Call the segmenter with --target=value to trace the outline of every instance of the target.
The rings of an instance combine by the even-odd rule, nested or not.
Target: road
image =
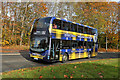
[[[5,52],[2,56],[2,72],[14,70],[24,68],[30,67],[45,66],[53,65],[60,64],[64,64],[60,62],[49,63],[42,61],[34,61],[30,58],[29,57],[28,51],[20,51],[19,53],[15,53],[12,55],[8,54],[7,56],[7,52],[5,55]],[[98,53],[98,56],[94,58],[88,59],[81,59],[71,60],[66,63],[78,62],[82,61],[95,60],[100,59],[115,58],[120,58],[120,53]]]

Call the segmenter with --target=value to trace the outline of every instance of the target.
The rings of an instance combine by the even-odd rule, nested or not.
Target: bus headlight
[[[49,55],[47,58],[49,59]]]

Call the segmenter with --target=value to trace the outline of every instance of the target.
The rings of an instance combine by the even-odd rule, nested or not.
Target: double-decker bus
[[[29,53],[31,58],[35,59],[36,60],[42,59],[42,60],[50,62],[53,61],[57,61],[66,62],[68,60],[80,58],[89,58],[97,56],[98,46],[97,42],[97,38],[98,32],[97,34],[97,29],[94,28],[89,26],[73,22],[69,21],[65,19],[62,19],[54,17],[44,17],[46,18],[42,18],[36,19],[34,20],[31,32],[30,41],[30,51]]]

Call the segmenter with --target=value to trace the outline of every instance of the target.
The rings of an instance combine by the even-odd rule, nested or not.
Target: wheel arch
[[[69,56],[68,52],[63,53],[66,54],[67,54],[69,60]]]

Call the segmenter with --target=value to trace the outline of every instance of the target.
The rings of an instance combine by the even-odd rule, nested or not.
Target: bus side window
[[[87,30],[87,34],[90,34],[89,29],[88,27]]]
[[[92,34],[92,31],[90,27],[89,30],[89,34]]]
[[[78,27],[77,29],[78,25],[76,24],[74,24],[75,32],[79,31],[78,30]]]
[[[71,29],[71,23],[68,22],[68,31],[72,30]]]
[[[70,31],[71,27],[70,28],[70,23],[68,22],[65,23],[66,29],[68,31]]]
[[[78,33],[82,32],[81,31],[79,24],[78,27]]]
[[[78,48],[78,44],[77,41],[72,41],[72,48],[76,48],[77,49]]]
[[[96,34],[96,30],[94,29],[92,29],[92,35]]]
[[[65,30],[65,24],[63,22],[62,30]]]
[[[79,41],[78,44],[79,50],[81,48],[82,50],[83,46],[83,41]]]
[[[88,42],[88,48],[92,48],[91,42]]]
[[[86,30],[88,30],[87,27],[84,27],[84,34],[87,34],[88,31]]]
[[[91,47],[90,42],[86,42],[86,48],[89,49]]]
[[[72,22],[71,27],[71,31],[76,32],[77,32],[77,24],[73,24]]]
[[[57,22],[57,29],[61,29],[61,20],[60,20],[58,21]]]
[[[71,47],[71,41],[69,41],[63,40],[62,43],[62,49],[70,49]]]
[[[70,26],[69,27],[69,23],[64,21],[63,22],[62,30],[64,30],[68,31]]]
[[[54,22],[53,25],[53,29],[57,29],[57,26]]]
[[[71,31],[75,31],[73,22],[71,25]]]
[[[81,48],[83,48],[84,44],[83,45],[83,41],[81,41]]]
[[[65,30],[68,31],[68,26],[69,28],[68,23],[68,22],[65,22]]]
[[[88,48],[87,47],[87,44],[85,40],[84,42],[84,49]]]
[[[62,23],[63,27],[62,25],[62,30],[66,30],[66,22],[64,21],[62,21],[63,25]]]
[[[78,31],[76,32],[83,33],[83,26],[78,25]]]
[[[52,24],[52,28],[55,29],[57,27],[56,23],[57,19],[55,19]]]
[[[61,29],[61,20],[55,19],[52,24],[52,27],[55,29]]]

